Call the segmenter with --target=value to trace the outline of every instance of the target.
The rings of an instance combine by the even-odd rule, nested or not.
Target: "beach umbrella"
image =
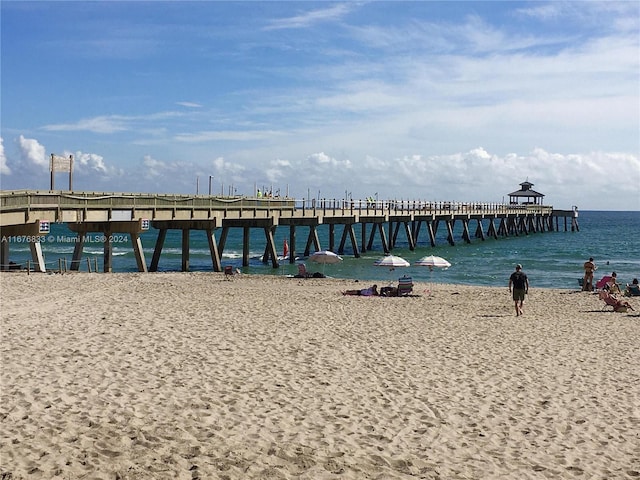
[[[398,267],[406,267],[410,266],[410,263],[404,259],[398,256],[388,255],[374,262],[374,266],[378,266],[390,268],[391,271]]]
[[[434,267],[446,269],[451,266],[450,262],[441,257],[431,255],[423,257],[414,263],[414,265],[421,266],[428,266],[432,271]]]
[[[323,251],[318,251],[312,254],[309,258],[309,260],[315,263],[323,264],[323,275],[324,273],[324,269],[326,264],[335,264],[340,262],[344,259],[338,255],[331,251],[327,250],[321,250]]]
[[[436,268],[447,269],[452,265],[447,260],[441,257],[430,255],[421,258],[414,263],[414,265],[419,266],[425,266],[429,267],[430,273],[430,283],[432,283],[432,277],[433,269]]]
[[[385,267],[389,268],[390,272],[394,272],[395,268],[404,267],[409,267],[410,263],[404,259],[398,256],[388,255],[374,262],[375,266]]]

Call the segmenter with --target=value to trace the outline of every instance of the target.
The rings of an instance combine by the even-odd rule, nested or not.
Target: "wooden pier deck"
[[[403,235],[412,251],[418,246],[421,232],[431,246],[435,246],[438,228],[446,228],[446,242],[455,246],[454,227],[462,225],[461,240],[468,243],[474,238],[481,239],[524,235],[540,232],[578,229],[577,210],[558,210],[550,206],[494,203],[434,202],[415,200],[299,200],[288,198],[260,198],[159,194],[52,191],[1,191],[0,198],[1,269],[9,269],[10,244],[16,240],[29,243],[36,271],[44,271],[45,267],[39,238],[50,233],[50,223],[66,223],[70,230],[77,233],[70,270],[79,270],[86,234],[98,232],[104,236],[104,272],[112,271],[112,235],[117,234],[130,235],[139,271],[157,271],[167,230],[182,230],[182,271],[189,271],[189,234],[191,230],[203,231],[207,237],[214,271],[222,271],[221,258],[230,228],[243,228],[243,266],[249,263],[249,231],[257,227],[265,232],[266,246],[262,261],[271,263],[275,269],[279,266],[273,234],[278,227],[289,228],[289,263],[295,262],[298,228],[309,229],[303,253],[307,257],[312,249],[322,250],[316,229],[321,225],[329,225],[329,244],[323,248],[342,254],[348,241],[355,258],[371,248],[377,235],[386,254],[394,248],[399,235]],[[151,263],[148,268],[139,235],[150,228],[158,229],[158,235]],[[338,227],[342,227],[341,238],[336,246],[336,238]],[[216,240],[216,231],[221,228],[220,240]]]

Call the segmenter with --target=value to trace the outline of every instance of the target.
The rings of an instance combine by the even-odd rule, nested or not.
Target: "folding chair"
[[[224,270],[225,280],[230,280],[234,273],[233,267],[229,265],[228,265],[224,267]]]

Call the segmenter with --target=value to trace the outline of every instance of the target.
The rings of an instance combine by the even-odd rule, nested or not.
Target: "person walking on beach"
[[[515,305],[516,315],[518,316],[523,314],[523,304],[526,294],[528,294],[529,284],[527,275],[522,271],[522,267],[519,263],[515,268],[515,272],[512,273],[509,280],[509,291],[512,292],[512,296]]]
[[[588,261],[584,263],[583,267],[585,271],[583,282],[583,291],[593,291],[593,279],[594,273],[597,268],[594,262],[593,257],[590,257]]]

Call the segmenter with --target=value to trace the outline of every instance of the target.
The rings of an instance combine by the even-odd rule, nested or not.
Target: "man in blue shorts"
[[[513,298],[515,305],[516,315],[518,316],[523,314],[523,304],[526,294],[528,294],[529,284],[527,275],[522,271],[522,267],[519,263],[515,268],[515,272],[512,273],[509,280],[509,291],[512,292]]]

